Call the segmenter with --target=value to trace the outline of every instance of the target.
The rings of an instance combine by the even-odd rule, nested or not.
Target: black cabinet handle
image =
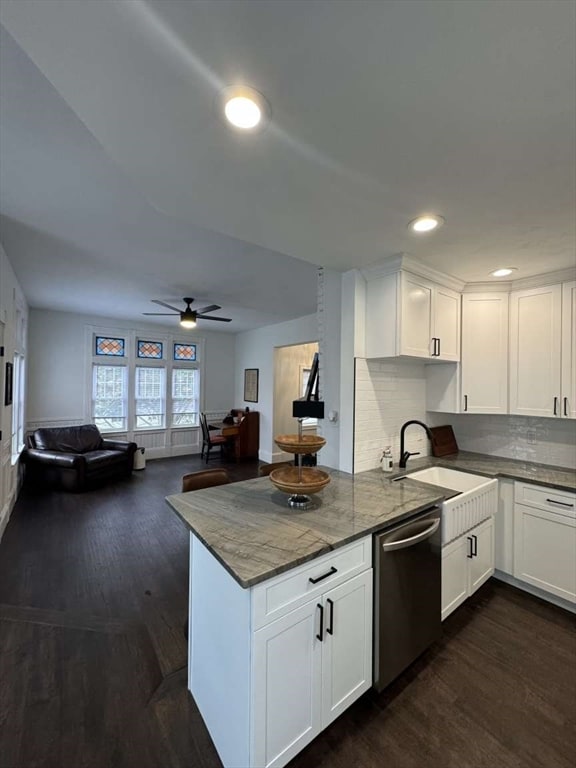
[[[554,397],[554,402],[553,415],[557,415],[558,398],[556,397]]]
[[[438,343],[437,354],[437,356],[440,356],[441,352],[441,340],[439,336],[437,339]]]
[[[464,411],[467,411],[468,409],[468,395],[464,395]]]
[[[574,504],[570,503],[563,502],[552,499],[547,498],[546,500],[547,502],[559,505],[570,508],[574,507]]]
[[[477,537],[476,535],[472,535],[473,545],[472,555],[475,556],[477,556]]]
[[[337,573],[337,569],[333,565],[330,570],[326,573],[316,578],[309,578],[309,582],[313,584],[316,584],[321,581],[327,578],[335,573]]]
[[[324,609],[322,603],[318,603],[317,606],[320,610],[320,623],[319,634],[316,635],[316,637],[319,641],[323,641],[323,629]]]
[[[566,397],[565,396],[563,401],[564,403],[564,416],[568,416],[568,398]]]
[[[327,634],[333,635],[334,610],[334,604],[331,599],[327,598],[326,601],[330,607],[329,622],[329,626],[325,629]]]
[[[467,540],[469,543],[469,550],[467,554],[467,558],[470,559],[473,557],[473,545],[472,538],[468,535]]]
[[[438,356],[437,348],[436,343],[437,345],[438,338],[436,337],[432,337],[433,348],[432,351],[431,356]]]

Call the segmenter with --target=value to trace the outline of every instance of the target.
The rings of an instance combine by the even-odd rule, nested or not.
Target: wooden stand
[[[275,438],[276,444],[284,451],[295,454],[297,463],[295,467],[282,468],[272,471],[269,476],[271,481],[279,490],[291,494],[288,503],[291,508],[306,509],[311,505],[311,499],[307,494],[317,492],[330,482],[330,476],[322,470],[302,467],[302,455],[316,453],[326,442],[324,438],[314,435],[302,435],[302,419],[298,418],[298,435],[282,435]]]

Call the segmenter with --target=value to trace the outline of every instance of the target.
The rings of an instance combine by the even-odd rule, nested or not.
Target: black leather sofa
[[[22,459],[26,466],[26,480],[35,485],[40,484],[77,492],[98,484],[130,475],[133,469],[134,457],[137,446],[135,442],[117,441],[103,438],[97,426],[90,424],[58,428],[40,428],[27,438],[27,447],[23,454]]]

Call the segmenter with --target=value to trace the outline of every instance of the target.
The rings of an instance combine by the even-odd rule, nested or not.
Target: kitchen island
[[[331,483],[316,496],[311,510],[294,510],[287,506],[287,495],[277,491],[267,477],[168,497],[167,501],[190,529],[189,686],[225,768],[283,766],[372,685],[372,533],[426,509],[447,496],[438,488],[411,481],[393,483],[379,470],[354,476],[330,469]]]

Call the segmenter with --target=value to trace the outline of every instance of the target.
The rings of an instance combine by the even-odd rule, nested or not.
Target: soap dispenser
[[[381,466],[383,472],[393,472],[393,459],[390,445],[383,450],[382,456],[380,460]]]

